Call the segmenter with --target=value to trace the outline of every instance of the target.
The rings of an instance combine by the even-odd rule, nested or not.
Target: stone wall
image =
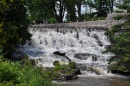
[[[109,29],[113,26],[115,25],[124,23],[124,20],[118,20],[120,21],[112,19],[116,16],[121,15],[127,15],[127,13],[123,12],[125,13],[109,13],[106,19],[104,20],[91,21],[81,22],[76,22],[66,23],[62,23],[48,24],[33,25],[30,25],[30,27],[35,28],[81,28],[96,29],[104,29],[108,30]]]

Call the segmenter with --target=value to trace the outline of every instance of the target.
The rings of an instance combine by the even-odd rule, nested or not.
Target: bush
[[[124,15],[120,15],[113,18],[116,20],[126,19],[125,18],[125,16]]]
[[[60,75],[63,74],[74,74],[74,70],[76,67],[76,63],[71,61],[71,63],[70,61],[68,65],[64,64],[60,65],[57,65],[50,71],[51,70],[47,71],[48,74],[52,79],[59,78]]]
[[[47,20],[49,21],[47,22],[52,23],[56,23],[56,19],[55,18],[51,18]]]
[[[64,64],[62,65],[55,66],[54,70],[56,71],[65,70],[69,70],[71,68],[67,65]]]
[[[71,61],[70,63],[69,61],[69,66],[73,69],[77,68],[76,67],[76,62]]]
[[[100,20],[105,20],[105,17],[100,17]]]
[[[85,15],[85,20],[87,21],[91,21],[92,17],[89,15]]]
[[[11,62],[7,60],[3,59],[3,58],[1,55],[0,62],[0,86],[53,86],[53,83],[52,85],[50,78],[49,80],[49,76],[44,73],[42,69],[43,68],[39,68],[35,67],[35,68],[30,65],[22,66],[18,63]]]
[[[105,20],[105,17],[95,17],[94,16],[93,21],[100,20]]]
[[[113,26],[111,30],[107,31],[106,35],[108,35],[110,39],[112,45],[106,50],[107,54],[109,52],[114,54],[115,56],[110,59],[113,59],[108,61],[111,63],[115,63],[116,61],[116,64],[112,64],[107,68],[113,72],[117,73],[128,74],[130,75],[130,32],[126,29],[125,28],[129,27],[130,21],[130,20],[125,21],[123,24],[121,24]],[[118,19],[121,19],[121,16],[118,16]],[[125,29],[120,29],[123,27]],[[126,16],[123,17],[126,18]],[[127,19],[129,19],[128,17]]]

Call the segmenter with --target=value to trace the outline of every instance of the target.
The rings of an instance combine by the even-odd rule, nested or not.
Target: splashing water
[[[29,31],[32,35],[31,40],[26,42],[26,44],[25,45],[20,47],[19,50],[25,53],[30,57],[28,58],[34,59],[41,58],[40,62],[38,63],[45,67],[53,67],[53,63],[56,59],[57,60],[61,63],[68,63],[68,61],[65,57],[52,54],[56,51],[59,51],[66,54],[67,57],[73,61],[75,61],[80,67],[84,65],[86,67],[85,71],[87,68],[88,67],[96,67],[100,68],[104,71],[107,70],[108,61],[107,61],[111,55],[112,54],[102,54],[102,53],[105,49],[107,45],[110,45],[110,43],[106,36],[104,35],[105,31],[88,31],[88,29],[82,29],[64,28],[58,29],[52,28],[54,29],[47,28],[49,29],[44,28],[38,29],[39,28],[33,29],[35,28],[29,28]],[[86,72],[89,73],[91,72]],[[83,69],[82,67],[81,69]]]

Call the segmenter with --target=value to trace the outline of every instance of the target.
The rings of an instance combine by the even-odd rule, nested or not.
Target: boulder
[[[94,33],[94,37],[97,41],[99,46],[103,46],[102,42],[100,41],[98,36],[95,34]]]
[[[104,71],[100,68],[98,67],[91,67],[91,69],[90,67],[91,71],[95,72],[97,75],[105,75]]]
[[[53,65],[56,66],[60,65],[59,61],[57,60],[53,62]]]
[[[92,56],[92,60],[95,61],[97,61],[97,57]]]
[[[105,45],[105,48],[108,49],[112,46],[110,45]]]
[[[99,46],[103,46],[102,42],[99,40],[97,41]]]
[[[71,61],[71,59],[68,59],[70,58],[66,56],[66,53],[61,53],[60,51],[56,51],[52,53],[54,54],[65,57],[68,61]]]
[[[62,78],[60,79],[65,80],[70,80],[77,79],[79,77],[77,75],[69,74],[62,74]]]
[[[63,53],[59,52],[61,51],[56,51],[52,53],[60,56],[65,56],[67,54]]]
[[[81,72],[80,69],[74,69],[74,75],[78,75],[82,73]]]
[[[99,40],[99,38],[95,33],[93,37],[97,40]]]
[[[76,53],[75,55],[74,53],[74,58],[80,59],[83,60],[87,60],[89,56],[91,56],[95,58],[98,57],[98,56],[93,54],[87,53]],[[96,60],[97,59],[95,59],[95,60]]]
[[[66,74],[65,76],[65,80],[72,80],[73,79],[73,75],[71,74]]]
[[[91,67],[90,69],[91,64],[86,64],[80,63],[76,65],[77,69],[78,69],[82,70],[79,72],[84,71],[91,71]]]
[[[54,79],[55,80],[70,80],[77,79],[79,77],[77,75],[71,74],[64,74],[60,73],[59,75],[60,76]]]

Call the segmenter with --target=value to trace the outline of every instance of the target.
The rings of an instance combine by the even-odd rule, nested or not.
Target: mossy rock
[[[53,65],[56,66],[60,66],[60,64],[58,60],[57,60],[53,62]]]

